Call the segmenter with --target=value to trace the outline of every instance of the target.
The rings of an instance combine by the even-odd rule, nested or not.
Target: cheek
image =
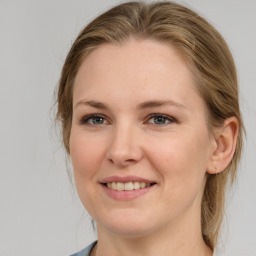
[[[100,164],[100,159],[101,159],[103,155],[102,140],[97,139],[97,137],[93,136],[86,136],[81,132],[77,133],[73,132],[75,133],[71,133],[70,140],[70,154],[75,175],[83,177],[88,177],[94,173],[97,169],[96,166]]]
[[[98,140],[97,136],[87,136],[82,132],[77,132],[73,131],[75,132],[71,132],[70,141],[70,154],[72,162],[75,182],[78,195],[79,195],[80,199],[84,206],[89,212],[94,217],[94,201],[97,196],[95,188],[95,184],[97,183],[97,172],[100,168],[102,161],[102,157],[104,157],[104,151],[102,147],[102,138]]]
[[[196,208],[194,209],[200,209],[202,195],[204,187],[204,181],[206,166],[206,156],[202,141],[198,141],[196,138],[183,136],[180,137],[176,136],[169,143],[165,142],[161,147],[156,148],[157,153],[152,154],[152,161],[161,178],[163,186],[162,194],[161,196],[166,205],[173,206],[172,211],[174,216],[177,216],[182,213],[185,209],[189,209],[193,204]],[[166,211],[166,210],[164,205],[162,211]]]
[[[186,132],[188,133],[177,133],[172,136],[154,142],[153,149],[149,154],[151,155],[151,163],[159,173],[164,183],[168,184],[167,188],[171,187],[173,192],[181,193],[181,190],[190,190],[190,192],[199,188],[205,175],[209,154],[209,144],[207,134],[202,131],[204,135],[200,136],[200,133]]]
[[[87,136],[82,132],[72,132],[70,138],[70,154],[72,162],[75,181],[76,186],[78,194],[82,202],[86,208],[90,208],[91,203],[92,205],[91,199],[95,197],[95,185],[97,182],[97,172],[100,168],[101,163],[102,165],[102,160],[105,154],[102,145],[102,139],[100,140],[95,136]]]

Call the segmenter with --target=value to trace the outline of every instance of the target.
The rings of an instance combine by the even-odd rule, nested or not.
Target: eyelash
[[[151,125],[159,126],[160,125],[166,125],[170,123],[174,123],[178,121],[174,118],[167,115],[162,114],[158,113],[153,113],[155,114],[151,114],[147,120],[149,121],[150,119],[155,118],[163,118],[167,121],[169,122],[166,124],[167,123],[163,124],[155,124],[155,123]]]
[[[96,124],[89,124],[89,120],[95,118],[101,118],[105,120],[106,120],[105,116],[100,114],[92,114],[87,116],[86,116],[82,118],[79,122],[81,125],[87,124],[88,125],[98,125]]]
[[[151,125],[157,126],[161,126],[168,125],[170,123],[174,123],[178,121],[174,118],[167,115],[162,114],[158,113],[154,113],[154,114],[149,115],[147,119],[146,119],[148,123],[150,119],[155,118],[162,118],[169,123],[159,124],[151,123]],[[90,124],[89,121],[95,118],[99,118],[103,119],[103,122],[107,120],[106,119],[104,115],[98,114],[92,114],[87,116],[86,116],[82,118],[79,122],[79,124],[84,125],[88,125],[95,126],[102,125],[105,123],[99,124]]]

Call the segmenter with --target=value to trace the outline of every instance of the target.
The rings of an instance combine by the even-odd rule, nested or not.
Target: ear
[[[235,117],[231,117],[227,119],[226,119],[223,125],[220,127],[214,129],[213,140],[213,145],[209,163],[208,165],[207,172],[210,174],[216,174],[222,172],[228,165],[231,161],[233,157],[235,151],[238,132],[239,128],[239,124],[237,118]]]

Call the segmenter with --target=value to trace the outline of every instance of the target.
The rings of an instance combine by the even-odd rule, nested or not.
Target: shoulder
[[[97,241],[95,241],[82,250],[74,254],[70,255],[71,256],[89,256],[92,249],[95,245],[96,245]]]

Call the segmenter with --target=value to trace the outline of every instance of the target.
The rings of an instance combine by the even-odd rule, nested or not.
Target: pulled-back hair
[[[107,43],[119,45],[125,43],[131,38],[138,40],[150,39],[174,46],[182,53],[193,75],[197,90],[205,102],[207,113],[207,119],[209,130],[222,125],[225,119],[233,116],[237,118],[240,127],[237,140],[236,149],[232,160],[224,171],[216,175],[207,174],[207,179],[201,206],[201,223],[203,239],[209,247],[214,248],[218,238],[224,214],[226,187],[234,182],[242,148],[242,141],[243,125],[239,107],[238,94],[238,86],[236,70],[232,56],[226,43],[220,34],[206,20],[190,9],[176,3],[164,1],[151,3],[135,2],[129,2],[121,4],[104,13],[95,19],[81,31],[71,48],[65,61],[60,78],[57,98],[58,108],[56,119],[61,121],[64,146],[69,154],[69,141],[72,119],[73,87],[75,77],[82,62],[86,56],[100,45]]]

